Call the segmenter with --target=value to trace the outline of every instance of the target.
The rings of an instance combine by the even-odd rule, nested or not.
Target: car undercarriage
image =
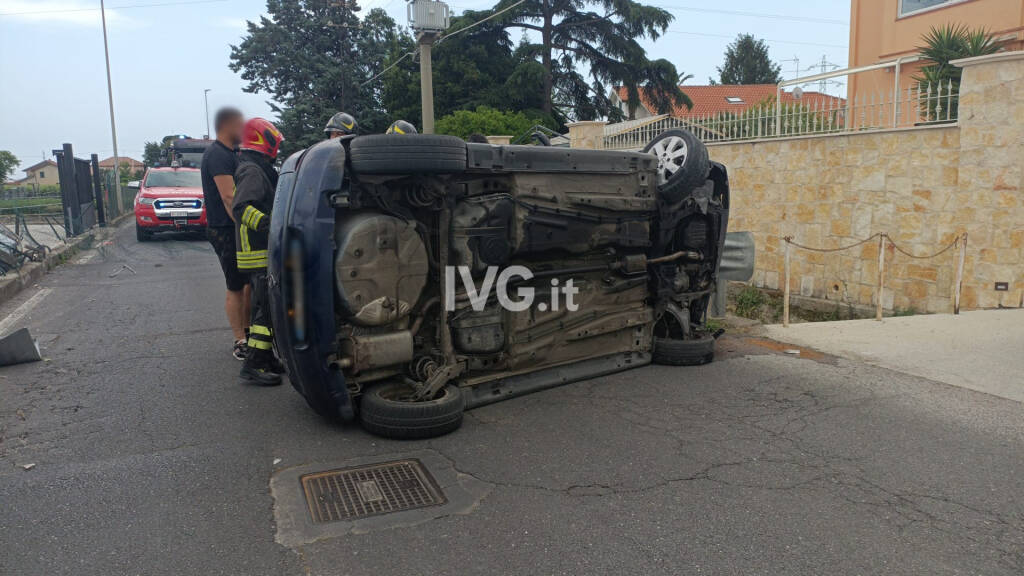
[[[674,131],[654,140],[651,153],[578,150],[545,147],[467,144],[454,137],[427,135],[375,135],[322,143],[290,158],[282,170],[271,230],[272,301],[278,350],[288,363],[291,382],[320,414],[360,419],[367,430],[390,437],[425,437],[446,433],[460,426],[463,410],[532,391],[655,362],[682,366],[711,361],[715,336],[706,329],[707,306],[714,291],[727,227],[729,196],[725,167],[709,162],[705,148],[687,132]]]

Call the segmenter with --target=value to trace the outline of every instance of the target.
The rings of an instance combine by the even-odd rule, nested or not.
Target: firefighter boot
[[[250,353],[244,362],[239,375],[240,382],[244,384],[259,386],[274,386],[282,384],[281,376],[273,371],[275,361],[272,351],[250,348]]]

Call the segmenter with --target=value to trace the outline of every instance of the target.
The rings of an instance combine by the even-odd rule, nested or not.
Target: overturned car
[[[283,166],[272,215],[269,274],[276,345],[287,366],[290,381],[315,411],[329,418],[358,419],[367,430],[387,437],[414,438],[442,435],[459,427],[464,410],[529,392],[648,364],[695,365],[712,361],[715,336],[706,327],[707,306],[714,291],[727,227],[730,196],[726,168],[710,161],[704,145],[687,131],[668,131],[641,152],[596,151],[535,146],[496,146],[436,135],[368,135],[326,141],[291,156]]]

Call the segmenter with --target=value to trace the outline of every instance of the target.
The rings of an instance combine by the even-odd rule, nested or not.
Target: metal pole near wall
[[[965,262],[966,248],[968,235],[966,232],[962,235],[959,249],[958,262],[954,290],[954,314],[958,315],[960,311],[960,306],[962,286],[963,272]]]
[[[783,327],[789,327],[790,311],[790,243],[789,238],[786,238],[784,257],[784,294],[783,317]]]
[[[96,209],[97,221],[100,227],[105,227],[106,225],[103,194],[100,179],[99,160],[97,154],[91,154],[91,169],[93,189],[93,195]]]
[[[110,118],[113,150],[114,168],[115,196],[115,203],[119,211],[123,208],[119,173],[120,167],[118,152],[113,98],[107,33],[104,0],[101,0],[101,16],[103,31],[106,70],[108,90],[108,97]]]
[[[883,317],[884,283],[885,254],[886,238],[885,234],[881,234],[879,240],[878,271],[878,284],[876,301],[876,320],[881,322]]]

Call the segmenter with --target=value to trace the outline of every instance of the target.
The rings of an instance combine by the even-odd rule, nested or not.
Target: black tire
[[[658,175],[659,193],[667,202],[672,203],[680,201],[693,189],[704,184],[710,172],[710,162],[707,148],[697,137],[687,130],[675,129],[661,133],[642,150],[646,153],[652,153],[659,156]],[[673,173],[668,167],[667,159],[659,154],[659,144],[672,139],[680,139],[685,146],[683,160],[675,160],[674,164],[678,164],[678,168]]]
[[[695,339],[685,340],[655,337],[652,362],[656,364],[674,366],[693,366],[707,364],[713,360],[714,354],[715,338],[709,334],[705,334]]]
[[[136,236],[138,242],[144,242],[149,241],[151,237],[150,233],[143,230],[140,226],[136,225]]]
[[[434,400],[417,402],[397,400],[393,398],[410,389],[409,385],[401,382],[389,382],[370,386],[362,395],[360,410],[360,420],[365,430],[384,437],[399,439],[410,439],[429,438],[443,435],[458,429],[462,424],[464,405],[464,398],[459,387],[452,385],[445,386]]]
[[[457,137],[441,135],[415,134],[385,134],[363,136],[353,139],[349,146],[349,156],[352,169],[358,174],[453,174],[465,172],[467,165],[467,150],[466,143]]]

